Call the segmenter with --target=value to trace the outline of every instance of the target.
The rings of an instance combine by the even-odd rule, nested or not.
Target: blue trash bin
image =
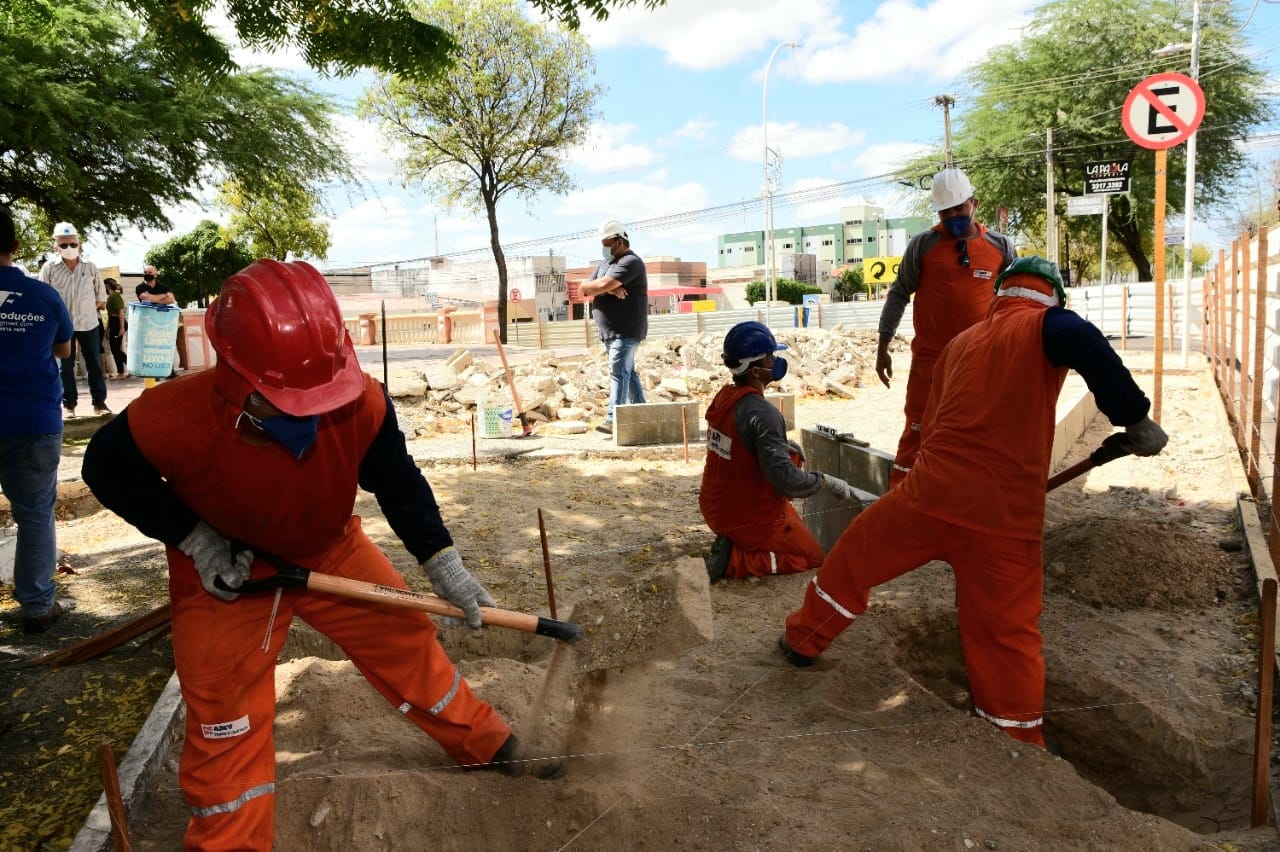
[[[140,302],[132,302],[127,305],[128,333],[127,360],[132,372],[138,376],[146,378],[166,378],[173,373],[175,349],[180,320],[180,308],[175,305],[158,305]]]

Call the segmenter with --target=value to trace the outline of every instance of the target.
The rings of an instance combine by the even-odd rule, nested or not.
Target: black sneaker
[[[60,601],[55,600],[53,605],[45,614],[38,616],[24,616],[22,620],[23,632],[29,634],[45,633],[62,617],[67,610],[63,607]]]
[[[482,771],[497,771],[509,777],[517,777],[529,775],[541,780],[553,780],[563,777],[566,773],[564,762],[558,758],[532,758],[524,756],[521,744],[516,735],[512,733],[493,756],[490,762],[473,768]]]
[[[717,535],[711,547],[710,555],[704,560],[710,584],[714,584],[723,578],[733,547],[732,541],[724,536]]]
[[[606,420],[596,427],[596,431],[607,434],[613,434],[613,426],[612,421]]]
[[[806,668],[812,666],[817,657],[808,656],[797,653],[790,647],[785,638],[785,633],[779,636],[778,643],[778,647],[786,661],[795,667]]]
[[[96,404],[93,406],[95,415],[108,414],[112,413],[105,403],[101,404]]]

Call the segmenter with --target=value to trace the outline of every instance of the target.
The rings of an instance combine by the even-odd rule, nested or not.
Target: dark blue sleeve
[[[398,425],[392,401],[383,389],[387,412],[381,427],[362,460],[359,471],[359,483],[362,488],[373,493],[389,524],[408,550],[421,563],[453,543],[428,482],[407,451],[405,437]]]
[[[175,547],[192,531],[200,519],[195,512],[178,498],[154,466],[142,453],[134,440],[128,422],[130,410],[126,408],[98,429],[86,447],[81,476],[100,503],[148,536]]]
[[[1095,397],[1099,410],[1116,426],[1130,426],[1146,417],[1151,403],[1134,381],[1129,371],[1106,339],[1096,327],[1074,312],[1054,306],[1046,312],[1042,329],[1044,350],[1051,363],[1072,369],[1080,374]]]

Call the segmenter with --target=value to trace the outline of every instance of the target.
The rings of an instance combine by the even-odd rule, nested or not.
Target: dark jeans
[[[70,357],[61,360],[61,376],[63,387],[63,406],[68,409],[73,409],[77,405],[78,395],[75,374],[77,348],[83,349],[86,370],[91,399],[95,407],[106,407],[106,386],[100,360],[100,330],[96,328],[88,331],[76,331],[73,336]]]

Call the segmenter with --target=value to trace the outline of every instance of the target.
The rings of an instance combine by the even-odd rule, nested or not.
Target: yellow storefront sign
[[[716,303],[713,299],[693,300],[691,304],[691,312],[712,312],[716,310]]]

